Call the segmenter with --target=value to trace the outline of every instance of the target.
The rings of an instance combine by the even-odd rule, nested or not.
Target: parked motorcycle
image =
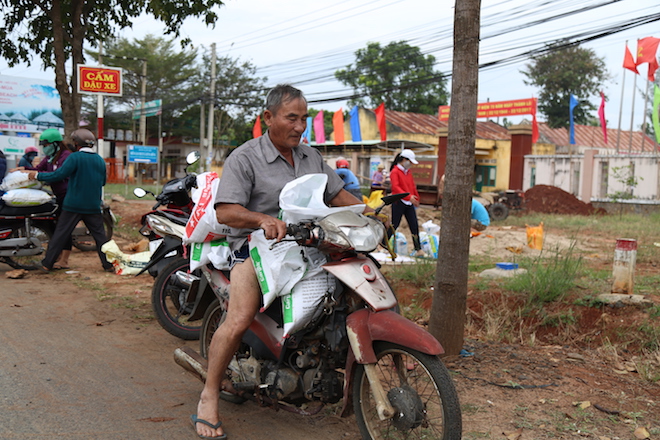
[[[300,245],[317,248],[328,258],[322,269],[335,276],[336,289],[330,289],[304,329],[284,339],[282,310],[274,302],[264,313],[258,313],[229,365],[221,397],[237,404],[248,399],[279,408],[306,414],[319,412],[324,404],[343,401],[342,417],[354,412],[363,439],[460,439],[462,422],[457,393],[449,373],[438,357],[444,350],[438,341],[420,327],[391,310],[397,305],[396,297],[380,271],[380,265],[369,255],[381,240],[385,231],[380,222],[349,211],[340,211],[317,221],[288,225],[287,234]],[[191,285],[189,301],[193,298],[203,304],[208,297],[207,288],[216,296],[204,315],[201,338],[201,355],[186,346],[175,351],[175,361],[202,380],[206,378],[206,359],[212,336],[225,318],[230,294],[227,273],[205,267],[201,279],[192,274],[178,274],[180,281]],[[399,200],[406,195],[398,194],[382,198],[387,205]],[[320,402],[314,409],[310,409],[309,402]]]
[[[52,202],[37,206],[23,206],[19,207],[0,204],[0,262],[6,263],[13,268],[31,270],[40,266],[45,245],[51,238],[55,228],[56,220],[55,212],[57,211],[58,205]]]
[[[190,319],[191,306],[186,301],[188,285],[182,285],[174,275],[178,272],[186,273],[190,270],[189,260],[183,256],[188,254],[182,242],[186,224],[194,206],[189,192],[196,184],[196,175],[191,173],[182,178],[175,179],[165,184],[161,193],[157,196],[141,188],[136,188],[133,193],[140,198],[150,194],[154,196],[157,202],[149,213],[143,216],[140,232],[150,240],[150,247],[155,248],[149,262],[137,275],[147,272],[155,278],[152,290],[152,306],[159,324],[171,334],[183,339],[198,339],[201,327],[201,317],[194,320]],[[190,166],[200,159],[199,152],[192,152],[185,159]],[[157,209],[163,205],[166,209]]]

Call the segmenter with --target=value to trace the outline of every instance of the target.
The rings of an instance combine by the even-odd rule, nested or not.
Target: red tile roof
[[[619,140],[619,152],[625,153],[629,151],[640,153],[640,152],[651,153],[655,151],[657,145],[653,139],[639,131],[632,132],[632,146],[631,143],[631,131],[621,130],[620,136],[617,129],[611,128],[607,128],[608,143],[605,144],[601,126],[593,126],[575,125],[574,131],[575,135],[575,147],[589,147],[616,150],[617,146],[617,136]],[[569,146],[569,130],[566,128],[550,128],[545,122],[539,122],[539,142],[550,143],[559,146]]]
[[[415,113],[394,111],[385,109],[386,121],[396,127],[402,132],[436,135],[441,128],[446,128],[448,125],[447,121],[439,121],[436,116]],[[502,140],[510,140],[510,134],[506,128],[489,120],[487,121],[477,121],[476,137],[481,139]]]

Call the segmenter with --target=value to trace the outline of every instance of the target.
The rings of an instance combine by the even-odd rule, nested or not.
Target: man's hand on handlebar
[[[264,230],[265,236],[268,239],[276,239],[278,243],[285,237],[286,233],[286,223],[281,220],[275,218],[270,216],[265,216],[264,220],[260,223],[259,227]]]

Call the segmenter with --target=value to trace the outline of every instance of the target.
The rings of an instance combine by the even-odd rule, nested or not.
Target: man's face
[[[307,104],[305,100],[298,98],[289,101],[285,100],[274,115],[269,109],[264,112],[264,120],[269,129],[268,132],[271,140],[277,149],[291,149],[299,145],[302,134],[306,128],[306,123],[308,115],[307,110]]]

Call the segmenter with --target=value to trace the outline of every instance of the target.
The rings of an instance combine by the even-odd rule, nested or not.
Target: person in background
[[[19,161],[18,168],[31,169],[33,168],[33,162],[35,158],[39,152],[38,148],[32,146],[28,146],[25,150],[24,154]]]
[[[376,170],[371,177],[371,191],[383,190],[384,192],[385,188],[384,184],[385,182],[385,176],[383,175],[384,165],[379,164]]]
[[[476,231],[480,232],[484,230],[489,226],[490,222],[490,218],[488,212],[484,206],[480,202],[473,198],[472,200],[471,213],[471,228]]]
[[[345,159],[338,159],[336,162],[336,169],[335,171],[344,182],[344,189],[353,195],[361,201],[363,196],[360,187],[359,181],[355,174],[349,169],[350,163]]]
[[[61,167],[53,172],[28,171],[29,178],[49,183],[57,182],[69,177],[68,188],[62,204],[62,211],[58,220],[54,234],[50,241],[45,257],[42,261],[42,270],[48,272],[53,269],[54,264],[70,237],[78,222],[82,220],[94,239],[96,244],[97,253],[105,271],[113,272],[113,265],[107,261],[105,254],[101,250],[101,246],[107,242],[102,215],[102,188],[106,182],[106,166],[104,160],[92,149],[96,141],[95,137],[88,129],[78,129],[71,134],[71,138],[77,151],[71,154]]]
[[[403,149],[395,158],[392,164],[390,172],[391,189],[392,194],[405,193],[409,193],[409,195],[392,205],[392,226],[397,229],[404,215],[406,219],[411,233],[415,251],[414,256],[424,256],[424,252],[421,248],[421,244],[419,236],[419,227],[416,213],[416,209],[420,204],[420,198],[412,174],[410,170],[413,164],[418,164],[413,151],[408,149]]]
[[[6,173],[7,169],[7,162],[5,154],[0,149],[0,181],[3,179]]]

